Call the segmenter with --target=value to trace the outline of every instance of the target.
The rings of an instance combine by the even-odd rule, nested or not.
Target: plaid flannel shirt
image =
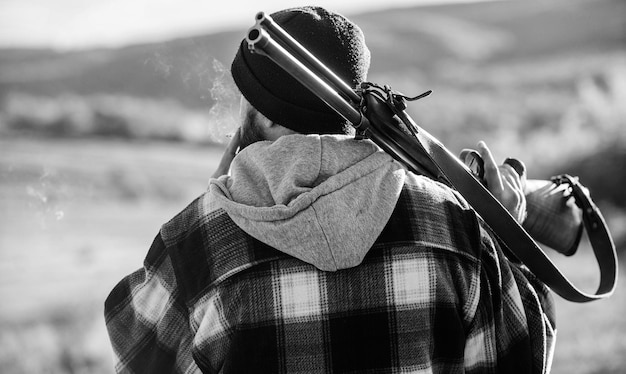
[[[324,272],[275,250],[252,238],[236,226],[223,210],[207,212],[206,194],[199,198],[163,227],[153,243],[145,260],[144,268],[128,276],[115,287],[106,301],[106,322],[116,358],[116,371],[127,373],[352,373],[543,373],[549,371],[555,333],[552,300],[548,289],[523,267],[509,261],[492,235],[466,203],[453,192],[441,187],[435,193],[406,184],[391,219],[361,265],[336,272]]]

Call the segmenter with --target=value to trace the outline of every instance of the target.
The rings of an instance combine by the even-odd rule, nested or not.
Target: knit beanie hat
[[[238,88],[251,105],[273,122],[303,134],[332,134],[345,133],[350,124],[303,85],[267,57],[252,53],[248,49],[247,42],[243,40],[232,63],[231,73]],[[299,7],[281,11],[271,14],[272,19],[297,40],[331,70],[352,87],[357,87],[361,82],[365,81],[370,62],[370,53],[365,43],[363,34],[359,27],[341,15],[319,7]]]

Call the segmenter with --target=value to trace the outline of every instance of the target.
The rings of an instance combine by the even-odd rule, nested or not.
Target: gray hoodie
[[[333,271],[359,265],[385,226],[394,209],[406,177],[406,172],[399,164],[370,141],[353,139],[347,136],[327,135],[288,135],[273,142],[265,141],[252,144],[238,154],[231,165],[231,175],[210,180],[209,210],[224,209],[235,223],[251,236],[281,251],[313,265],[322,270]]]

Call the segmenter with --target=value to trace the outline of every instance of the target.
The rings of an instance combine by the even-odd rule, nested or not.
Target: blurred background
[[[288,1],[216,2],[188,0],[83,1],[1,0],[0,5],[0,373],[113,373],[113,359],[104,325],[103,301],[120,278],[139,267],[158,228],[203,191],[236,124],[238,99],[228,70],[236,49],[257,11],[270,12],[296,4]],[[545,179],[560,172],[580,176],[604,214],[622,257],[626,243],[626,103],[626,3],[622,0],[552,0],[463,2],[375,1],[317,1],[316,3],[346,14],[362,27],[373,56],[370,81],[387,84],[409,95],[432,89],[435,94],[409,106],[411,116],[455,153],[484,139],[498,157],[517,157],[526,161],[531,178]],[[552,373],[622,373],[626,365],[626,298],[623,276],[612,299],[586,304],[573,304],[557,298],[558,336]],[[598,280],[597,267],[586,241],[573,259],[555,255],[554,260],[585,290],[594,291]]]

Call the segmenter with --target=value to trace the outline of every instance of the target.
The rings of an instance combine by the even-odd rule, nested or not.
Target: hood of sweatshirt
[[[238,226],[253,237],[281,251],[313,265],[322,270],[331,271],[352,267],[360,264],[390,218],[399,197],[406,175],[403,167],[369,140],[355,140],[351,137],[331,135],[290,135],[281,137],[274,142],[264,141],[252,144],[239,153],[232,162],[230,175],[211,180],[209,187],[209,210],[224,209]]]

